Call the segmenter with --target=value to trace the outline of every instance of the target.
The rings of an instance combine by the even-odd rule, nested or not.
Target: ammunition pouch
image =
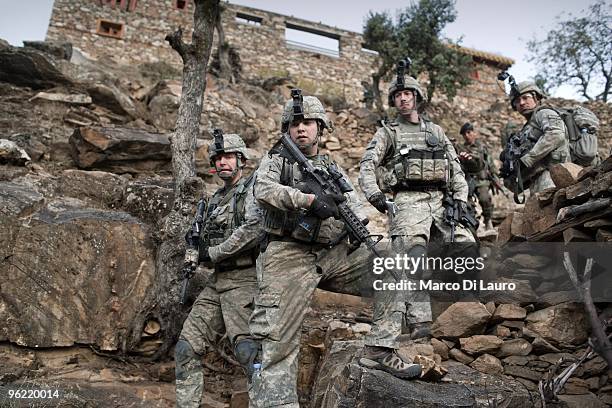
[[[305,211],[295,212],[288,212],[277,210],[267,209],[264,220],[264,230],[272,236],[281,236],[290,238],[293,240],[304,242],[317,242],[322,221],[320,218]]]
[[[399,154],[392,159],[386,167],[389,171],[385,181],[392,191],[406,190],[413,191],[425,191],[440,190],[444,188],[448,182],[450,165],[444,148],[422,149],[409,149],[403,147],[399,149]]]

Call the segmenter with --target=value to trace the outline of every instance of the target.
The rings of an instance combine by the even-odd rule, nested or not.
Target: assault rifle
[[[334,164],[328,166],[327,169],[315,168],[299,149],[289,135],[286,133],[282,135],[280,140],[282,148],[280,154],[294,161],[299,165],[301,172],[304,177],[305,184],[308,191],[316,195],[329,194],[336,195],[340,195],[353,190],[342,174]],[[343,221],[346,229],[354,241],[365,244],[367,248],[373,252],[376,257],[382,257],[376,249],[376,244],[382,239],[382,235],[372,235],[367,228],[345,202],[342,202],[337,204],[341,220]],[[390,272],[397,281],[401,281],[394,271],[390,270]],[[306,227],[303,221],[301,227]]]
[[[514,201],[519,204],[523,204],[525,201],[524,188],[521,171],[521,163],[519,159],[532,149],[538,139],[530,133],[527,134],[519,132],[514,134],[509,138],[505,147],[500,156],[502,163],[502,167],[499,174],[505,179],[509,179],[513,185]],[[523,193],[521,200],[519,197],[519,193]]]
[[[204,215],[206,208],[206,201],[203,197],[198,203],[196,213],[190,229],[186,234],[185,238],[187,245],[186,263],[182,270],[180,275],[182,282],[180,304],[185,304],[188,284],[196,269],[199,262],[199,254],[200,237],[204,220]]]
[[[479,226],[479,222],[473,214],[468,209],[461,206],[459,201],[455,200],[451,195],[447,193],[444,198],[443,202],[444,208],[445,206],[444,217],[445,221],[451,226],[451,242],[455,242],[455,235],[456,225],[460,224],[467,228],[477,230]]]

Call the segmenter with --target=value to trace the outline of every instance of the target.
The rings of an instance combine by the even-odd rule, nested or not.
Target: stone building
[[[357,104],[363,97],[362,81],[369,81],[376,64],[377,53],[364,48],[361,34],[323,24],[252,8],[224,3],[223,24],[227,42],[238,50],[242,63],[244,76],[251,78],[262,78],[291,75],[306,92],[346,98],[351,104]],[[72,0],[55,0],[47,34],[47,40],[68,41],[76,48],[97,59],[110,58],[119,63],[134,64],[163,61],[177,66],[181,63],[180,58],[164,40],[165,36],[181,25],[187,34],[192,30],[193,4],[190,0],[86,0],[76,2]],[[502,96],[504,92],[495,81],[496,72],[513,64],[513,60],[498,55],[465,48],[460,49],[474,58],[473,83],[459,94],[458,98],[485,108]],[[323,48],[288,40],[287,33],[296,31],[324,37],[331,46]]]

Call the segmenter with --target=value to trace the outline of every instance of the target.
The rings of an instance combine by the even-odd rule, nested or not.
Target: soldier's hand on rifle
[[[183,266],[183,268],[188,268],[193,270],[197,267],[198,261],[198,250],[194,248],[188,248],[186,251]]]
[[[384,214],[387,210],[386,196],[382,192],[378,192],[376,193],[375,193],[370,197],[368,201],[380,212]]]
[[[342,194],[328,193],[324,193],[319,195],[316,195],[310,207],[310,210],[313,214],[322,219],[326,219],[332,217],[338,219],[340,216],[339,211],[337,205],[338,204],[346,200],[346,199]]]
[[[458,155],[459,160],[462,161],[467,161],[472,160],[473,156],[470,153],[462,151]]]

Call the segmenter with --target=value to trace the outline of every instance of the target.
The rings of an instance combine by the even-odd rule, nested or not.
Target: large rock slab
[[[483,304],[478,302],[457,302],[448,307],[436,320],[432,326],[432,336],[439,338],[456,338],[467,337],[477,334],[482,334],[491,315]]]
[[[491,400],[495,401],[498,407],[531,408],[530,396],[524,388],[514,380],[483,374],[460,363],[445,362],[444,367],[449,372],[440,382],[432,383],[419,380],[400,380],[385,372],[361,367],[358,363],[363,343],[357,341],[349,342],[336,341],[322,359],[322,363],[312,396],[311,406],[325,408],[350,407],[367,408],[374,407],[397,408],[424,407],[428,408],[489,406]]]
[[[476,335],[469,337],[460,339],[461,349],[465,352],[471,355],[479,355],[485,353],[495,353],[503,345],[503,341],[496,336],[492,335]]]
[[[170,143],[171,134],[147,132],[143,130],[118,127],[82,127],[76,129],[70,137],[69,142],[71,146],[73,159],[79,168],[86,169],[97,169],[111,171],[117,173],[137,173],[141,172],[170,171],[172,153]],[[197,145],[196,158],[200,163],[207,160],[205,141],[198,140]]]
[[[526,328],[535,333],[548,342],[555,346],[561,345],[579,345],[587,340],[590,327],[590,325],[582,304],[578,303],[563,303],[558,305],[552,306],[529,314],[526,318],[527,324]]]
[[[31,48],[23,48],[10,47],[0,49],[0,82],[8,82],[19,86],[37,89],[50,88],[59,85],[69,85],[73,84],[72,80],[64,75],[55,60],[47,54],[38,50]]]
[[[0,341],[8,341],[27,347],[54,347],[69,346],[76,343],[93,345],[104,350],[121,350],[130,329],[130,323],[138,316],[143,299],[153,285],[155,274],[155,260],[154,247],[149,229],[137,219],[125,213],[88,208],[83,202],[73,199],[51,202],[40,208],[40,196],[35,192],[10,186],[2,191],[10,198],[2,201],[0,216],[0,252],[4,260],[0,266]]]
[[[87,90],[92,99],[95,104],[102,106],[117,114],[130,117],[134,119],[141,118],[146,116],[142,107],[137,102],[133,101],[130,97],[115,86],[111,84],[96,83],[88,87]]]

